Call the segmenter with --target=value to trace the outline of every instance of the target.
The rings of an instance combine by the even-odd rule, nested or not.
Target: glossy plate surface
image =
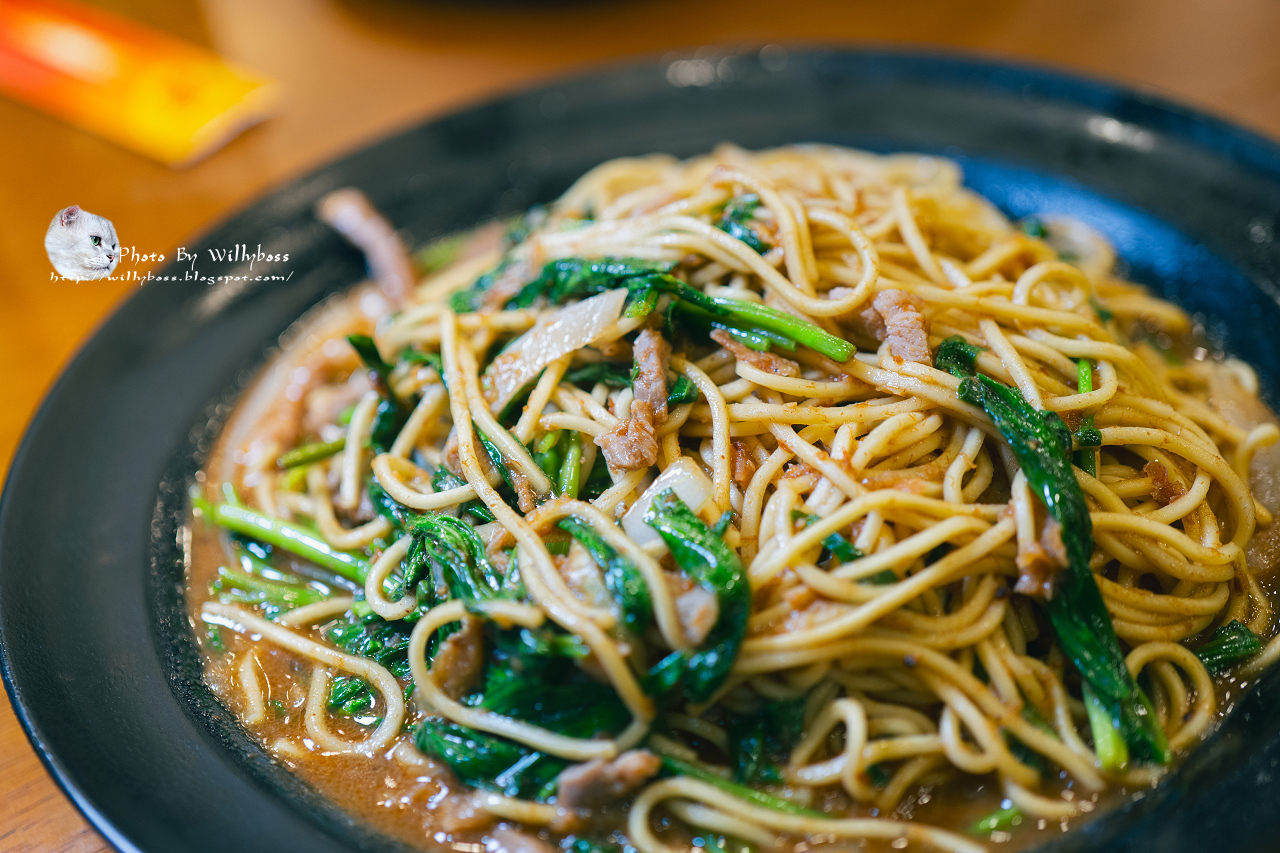
[[[158,281],[141,288],[84,347],[44,401],[12,465],[0,510],[0,663],[18,714],[49,767],[85,814],[122,850],[239,853],[403,849],[327,804],[255,747],[203,685],[182,598],[181,522],[185,489],[227,409],[281,333],[306,309],[364,276],[362,257],[311,216],[315,199],[337,186],[359,185],[415,243],[553,198],[586,169],[611,157],[660,151],[687,157],[727,140],[752,148],[807,141],[944,154],[962,162],[969,183],[1016,218],[1038,212],[1069,212],[1109,234],[1133,276],[1199,314],[1228,350],[1255,365],[1272,406],[1280,397],[1280,248],[1273,236],[1280,207],[1280,148],[1248,132],[1138,93],[1050,72],[955,58],[875,52],[794,52],[784,58],[776,52],[689,60],[674,68],[655,61],[597,73],[466,110],[389,138],[279,190],[208,234],[198,248],[204,275],[288,274],[288,281]],[[1280,674],[1277,670],[1236,703],[1232,717],[1171,779],[1143,799],[1046,845],[1053,851],[1272,849],[1280,829]],[[288,263],[210,262],[208,249],[237,246],[290,255]]]

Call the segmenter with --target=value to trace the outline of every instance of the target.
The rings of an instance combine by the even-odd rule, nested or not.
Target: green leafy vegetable
[[[641,684],[646,693],[661,700],[670,700],[674,698],[674,691],[684,674],[689,654],[684,651],[678,650],[671,652],[651,667],[649,671],[641,680]]]
[[[975,375],[972,364],[951,362],[947,369],[962,380],[958,394],[963,401],[984,409],[1010,447],[1029,484],[1061,527],[1069,564],[1058,577],[1046,608],[1061,647],[1093,690],[1115,729],[1119,731],[1132,754],[1140,760],[1163,764],[1171,759],[1167,740],[1146,697],[1127,668],[1122,651],[1089,564],[1093,548],[1091,519],[1085,497],[1072,471],[1070,459],[1072,444],[1070,432],[1057,413],[1035,410],[1015,390],[984,375]],[[1095,744],[1108,736],[1094,726]]]
[[[356,351],[365,365],[375,375],[377,388],[381,398],[376,410],[371,430],[370,443],[377,452],[386,452],[408,419],[411,409],[402,404],[391,391],[388,380],[393,366],[382,358],[372,338],[366,335],[348,335],[347,340]]]
[[[729,674],[745,634],[751,606],[751,592],[745,572],[736,554],[700,520],[694,512],[670,489],[666,489],[655,497],[643,520],[659,533],[672,553],[676,563],[691,579],[716,596],[719,606],[718,618],[701,647],[689,655],[684,681],[685,694],[694,702],[709,700]]]
[[[724,211],[716,227],[744,243],[761,255],[771,247],[749,224],[754,217],[754,212],[762,202],[756,194],[747,194],[730,200],[725,206]]]
[[[589,389],[601,382],[611,388],[620,388],[629,387],[632,381],[629,370],[626,366],[604,361],[587,364],[569,371],[564,376],[565,380]]]
[[[1100,431],[1092,427],[1082,427],[1075,433],[1075,441],[1077,446],[1081,448],[1097,448],[1101,446],[1101,436]],[[1090,470],[1083,466],[1079,466],[1084,470]],[[1085,420],[1093,420],[1091,416]],[[1088,472],[1093,474],[1093,470]]]
[[[1028,236],[1039,239],[1045,239],[1048,235],[1048,231],[1042,220],[1034,216],[1030,216],[1021,221],[1021,230]]]
[[[489,561],[484,543],[469,524],[457,518],[430,512],[420,517],[410,528],[413,540],[406,558],[404,571],[406,587],[426,578],[442,577],[452,597],[465,601],[482,601],[508,596],[504,589],[504,577]]]
[[[240,555],[240,561],[245,570],[252,573],[263,574],[262,570],[271,559],[274,552],[273,546],[233,532],[230,537],[235,544],[243,549],[244,553]]]
[[[649,291],[655,278],[668,275],[675,266],[673,262],[667,262],[620,258],[606,258],[589,260],[578,257],[549,261],[543,268],[539,276],[529,283],[507,303],[510,308],[530,307],[539,297],[546,297],[551,304],[561,304],[568,299],[585,297],[621,287],[637,292]]]
[[[879,789],[883,789],[888,786],[892,779],[892,773],[882,764],[878,763],[866,766],[867,773],[873,786]]]
[[[428,718],[414,730],[414,742],[419,750],[446,763],[464,784],[500,792],[507,796],[527,798],[535,796],[550,784],[565,766],[563,761],[529,749],[512,741],[435,718]]]
[[[1219,627],[1207,642],[1195,652],[1211,674],[1218,674],[1228,669],[1237,663],[1258,653],[1263,647],[1262,640],[1239,620],[1234,620]]]
[[[410,347],[406,347],[399,356],[400,360],[404,362],[425,364],[435,369],[440,378],[444,376],[444,372],[442,356],[437,352],[422,352],[415,350]]]
[[[1035,769],[1041,773],[1048,772],[1049,766],[1044,756],[1031,748],[1023,741],[1008,731],[1004,731],[1004,739],[1010,751],[1018,761]],[[1057,738],[1057,734],[1035,707],[1027,703],[1022,709],[1021,717],[1049,736]]]
[[[844,536],[837,532],[833,532],[822,540],[824,551],[819,558],[819,562],[825,561],[829,556],[833,555],[843,563],[848,563],[866,556]],[[803,520],[807,526],[812,526],[821,520],[816,514],[807,514],[800,510],[792,510],[792,520]],[[893,576],[893,582],[898,579],[890,570],[886,570]]]
[[[410,677],[408,655],[409,634],[404,622],[389,622],[374,614],[358,615],[353,612],[326,631],[324,636],[338,648],[351,655],[372,659],[386,668],[399,679]],[[329,706],[351,716],[357,716],[373,708],[376,702],[374,691],[369,684],[359,677],[339,676],[330,684]]]
[[[559,527],[568,532],[581,543],[595,562],[601,567],[605,586],[618,602],[622,610],[624,623],[634,632],[641,633],[646,629],[652,618],[652,600],[649,590],[636,566],[618,552],[601,537],[592,526],[570,515],[559,522]]]
[[[864,556],[862,552],[848,541],[843,535],[834,532],[823,540],[823,547],[843,563],[851,562]]]
[[[591,470],[580,487],[579,497],[584,500],[592,500],[602,494],[613,485],[612,479],[602,453],[597,453]]]
[[[392,498],[375,478],[369,482],[368,492],[375,511],[390,521],[393,526],[393,530],[402,530],[420,515]]]
[[[791,347],[801,344],[843,363],[853,355],[854,347],[846,341],[828,333],[816,325],[793,315],[750,301],[708,296],[672,275],[674,263],[612,258],[594,259],[568,258],[549,262],[538,277],[528,284],[507,304],[511,307],[525,307],[544,295],[554,305],[571,298],[579,298],[621,287],[636,293],[646,291],[669,294],[681,301],[698,307],[716,316],[718,322],[740,330],[754,330],[751,334],[785,342],[779,345]]]
[[[218,568],[218,578],[210,584],[211,592],[218,595],[221,601],[243,603],[264,606],[270,619],[281,612],[322,601],[329,597],[326,593],[306,585],[306,581],[301,578],[286,575],[283,580],[272,580],[223,566]]]
[[[781,769],[803,732],[804,699],[765,702],[754,714],[732,714],[727,721],[728,750],[734,781],[745,784],[762,783],[775,784],[783,781]]]
[[[523,411],[530,396],[542,376],[542,370],[514,392],[501,407],[495,416],[500,426],[507,427],[514,426]]]
[[[337,676],[332,680],[328,702],[329,708],[349,716],[357,716],[372,709],[374,705],[374,697],[369,684],[359,677],[351,676]]]
[[[468,287],[452,294],[449,299],[452,310],[458,313],[468,313],[477,311],[484,307],[484,296],[493,286],[498,277],[503,273],[510,264],[510,259],[504,258],[496,267],[480,276]]]
[[[567,736],[585,738],[620,731],[628,722],[630,714],[608,685],[594,680],[575,663],[588,655],[590,650],[575,637],[551,627],[502,629],[490,623],[486,627],[490,654],[482,690],[471,701],[502,715],[521,719]],[[509,740],[430,718],[413,733],[419,749],[446,762],[465,783],[507,794],[544,800],[554,792],[555,779],[567,763]]]
[[[280,488],[285,491],[301,492],[306,490],[307,466],[297,466],[287,470],[280,480]]]
[[[681,375],[670,385],[667,402],[668,408],[684,404],[696,402],[700,395],[698,388],[687,376]]]
[[[467,485],[466,481],[451,472],[442,465],[437,467],[433,473],[432,480],[432,487],[437,492],[449,490]],[[469,501],[461,505],[460,510],[465,514],[470,514],[483,522],[493,522],[495,518],[489,508],[477,498]]]
[[[625,727],[631,716],[610,685],[594,680],[576,664],[590,653],[578,638],[554,628],[524,629],[500,629],[490,624],[488,632],[492,654],[486,672],[481,705],[497,713],[522,719],[561,734],[584,738],[615,733]]]
[[[770,809],[788,814],[815,817],[827,817],[823,813],[806,808],[747,786],[732,782],[699,764],[687,761],[664,754],[662,760],[665,770],[671,774],[688,776],[711,785],[739,798]]]
[[[409,676],[408,655],[409,634],[405,622],[391,622],[373,614],[362,616],[350,614],[325,631],[325,637],[338,648],[350,655],[369,658],[387,668],[398,677]]]
[[[756,329],[750,330],[745,330],[730,326],[717,324],[716,328],[720,328],[739,343],[748,348],[760,352],[769,352],[775,346],[781,345],[773,337],[761,330]],[[793,342],[790,349],[794,350]]]
[[[377,453],[385,453],[389,451],[397,436],[406,424],[411,411],[408,407],[400,405],[388,392],[379,400],[370,433],[370,444]]]
[[[382,357],[372,338],[368,335],[352,334],[347,337],[348,343],[354,348],[366,367],[378,375],[381,380],[385,381],[392,368]]]
[[[732,522],[733,514],[732,510],[726,510],[716,521],[710,529],[713,536],[722,539],[727,531]]]
[[[1015,805],[1005,808],[1001,808],[973,823],[968,829],[968,833],[975,836],[988,836],[997,831],[1007,831],[1023,823],[1023,814]]]
[[[657,307],[660,296],[660,292],[654,288],[630,289],[621,317],[627,318],[648,317]]]
[[[530,445],[535,452],[544,453],[558,446],[564,434],[562,430],[552,430],[544,434],[542,438]]]
[[[475,432],[490,462],[499,473],[511,496],[514,497],[514,481],[511,470],[511,466],[504,457],[501,451],[485,433],[476,428]],[[507,503],[515,503],[511,499]]]
[[[526,659],[515,667],[521,671],[530,672],[534,666],[526,658],[560,658],[581,660],[590,656],[591,650],[578,636],[550,626],[543,626],[535,629],[520,628],[496,630],[492,639],[496,656],[512,659],[522,655]]]
[[[940,345],[935,356],[935,367],[962,379],[973,373],[977,355],[981,352],[983,348],[969,343],[959,335],[954,335],[944,340]]]

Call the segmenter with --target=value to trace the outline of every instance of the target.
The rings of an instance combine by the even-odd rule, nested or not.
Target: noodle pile
[[[643,853],[684,846],[692,834],[721,833],[767,848],[813,838],[905,839],[948,851],[983,849],[978,839],[893,815],[920,785],[988,774],[1029,824],[1076,817],[1107,787],[1152,785],[1164,764],[1101,759],[1076,668],[1057,643],[1045,609],[1065,563],[1061,532],[1003,434],[981,406],[961,399],[963,379],[933,362],[945,340],[971,344],[975,371],[1012,388],[1034,411],[1058,413],[1076,439],[1074,474],[1094,530],[1091,568],[1114,630],[1174,756],[1195,747],[1219,713],[1214,675],[1194,651],[1215,629],[1236,621],[1266,639],[1274,617],[1248,546],[1272,515],[1249,491],[1253,455],[1280,437],[1271,421],[1240,422],[1217,407],[1213,388],[1228,385],[1255,399],[1256,381],[1246,366],[1213,358],[1172,359],[1163,349],[1193,326],[1180,309],[1115,276],[1111,247],[1082,224],[1050,219],[1020,228],[962,185],[957,166],[941,159],[798,145],[754,153],[730,147],[685,162],[662,156],[614,160],[595,168],[499,249],[472,249],[413,289],[385,291],[376,324],[356,313],[311,335],[273,407],[239,451],[238,502],[203,514],[239,532],[234,511],[293,524],[368,570],[360,584],[329,583],[319,600],[272,612],[247,610],[248,598],[206,601],[203,619],[260,638],[240,656],[241,718],[252,727],[265,713],[254,647],[281,647],[314,667],[301,727],[277,751],[297,756],[303,736],[319,751],[361,754],[376,763],[426,717],[510,741],[572,765],[604,766],[635,749],[661,759],[628,786],[624,834]],[[567,734],[451,693],[442,637],[468,623],[569,634],[588,651],[580,666],[626,710],[616,731]],[[709,603],[659,538],[637,536],[635,504],[653,500],[659,475],[741,563],[745,633],[710,696],[661,694],[650,671],[667,654],[710,643],[706,621],[727,621],[727,596]],[[683,326],[666,316],[672,290],[654,294],[651,313],[629,310],[648,294],[609,289],[564,300],[519,295],[552,261],[616,259],[658,270],[708,297],[760,304],[858,347],[847,360],[708,318]],[[403,515],[467,519],[499,574],[523,583],[518,595],[430,601],[399,584],[414,556],[413,524],[366,508],[373,483]],[[791,702],[802,722],[771,777],[743,778],[731,768],[737,720]],[[576,539],[564,554],[564,519],[586,526],[644,582],[653,621],[638,632]],[[405,626],[408,673],[335,648],[324,626],[355,614]],[[600,366],[642,364],[640,335],[652,333],[670,345],[663,396],[683,377],[691,397],[652,417],[639,379],[610,384]],[[565,834],[593,818],[563,806],[562,797],[476,793],[489,815]],[[357,676],[375,689],[378,718],[357,731],[328,705],[335,676]],[[388,394],[412,406],[387,448],[369,449]],[[380,387],[341,338],[367,330],[387,368]],[[277,457],[315,438],[343,445],[329,457],[282,470]],[[503,413],[503,357],[532,372]],[[565,328],[541,336],[548,357],[531,365],[534,337],[560,316]],[[536,454],[559,447],[559,468],[544,471]],[[591,471],[609,475],[590,496]],[[478,500],[485,520],[458,507]],[[627,445],[607,454],[611,434]]]

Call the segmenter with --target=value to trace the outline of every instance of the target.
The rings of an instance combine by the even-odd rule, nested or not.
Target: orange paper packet
[[[0,0],[0,92],[133,150],[172,165],[186,165],[212,152],[244,129],[270,115],[279,99],[279,84],[228,63],[209,51],[95,8],[56,0]]]

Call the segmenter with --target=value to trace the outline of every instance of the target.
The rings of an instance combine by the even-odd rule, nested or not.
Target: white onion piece
[[[1110,242],[1092,227],[1081,221],[1067,216],[1046,215],[1039,217],[1047,233],[1045,240],[1059,254],[1067,253],[1074,258],[1069,262],[1082,270],[1092,281],[1098,281],[1110,274],[1115,264],[1115,254]]]
[[[510,399],[536,377],[545,367],[563,356],[595,343],[616,339],[635,325],[618,320],[628,293],[625,289],[614,289],[567,306],[544,317],[495,358],[485,372],[490,381],[486,395],[491,401],[491,410],[496,414],[506,406]]]
[[[643,520],[656,495],[669,488],[697,514],[711,499],[714,491],[713,482],[690,458],[682,457],[669,465],[628,510],[622,520],[622,526],[627,535],[639,546],[656,557],[667,550],[659,534]]]

